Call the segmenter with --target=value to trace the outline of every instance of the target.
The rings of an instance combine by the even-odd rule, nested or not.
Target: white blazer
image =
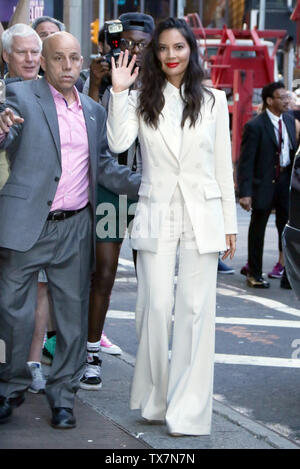
[[[205,92],[205,101],[201,109],[201,116],[194,127],[189,127],[189,119],[185,123],[180,152],[174,144],[173,130],[168,119],[163,118],[163,112],[157,129],[150,127],[142,118],[137,115],[138,91],[114,93],[111,89],[107,126],[108,143],[112,152],[119,153],[125,151],[138,136],[140,144],[142,159],[142,179],[139,191],[139,197],[131,234],[131,244],[134,249],[156,252],[161,224],[177,184],[180,186],[188,212],[192,222],[199,253],[219,252],[226,250],[225,234],[237,234],[237,225],[230,138],[228,108],[225,93],[219,90],[212,89],[216,102],[212,109],[212,101]]]

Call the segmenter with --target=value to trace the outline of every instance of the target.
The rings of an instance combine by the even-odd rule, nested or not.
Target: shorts
[[[137,202],[134,202],[128,199],[126,195],[118,195],[112,192],[100,185],[98,185],[97,190],[96,221],[96,242],[111,242],[122,243],[123,240],[126,234],[126,230],[130,232]]]

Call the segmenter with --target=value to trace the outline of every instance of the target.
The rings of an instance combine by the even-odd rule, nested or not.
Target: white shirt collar
[[[173,85],[168,81],[167,80],[166,85],[164,90],[164,94],[168,97],[174,96],[178,98],[180,95],[180,89],[179,89]],[[182,86],[181,88],[183,88]]]
[[[277,123],[280,121],[278,120],[282,120],[282,113],[279,117],[273,113],[267,108],[266,107],[266,111],[268,115],[271,120]]]

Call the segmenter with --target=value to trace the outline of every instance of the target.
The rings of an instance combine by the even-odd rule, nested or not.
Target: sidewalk
[[[49,425],[50,419],[50,411],[44,395],[26,394],[26,401],[20,408],[16,409],[10,422],[0,426],[0,449],[84,449],[149,450],[153,448],[166,450],[187,449],[299,449],[298,445],[228,407],[214,400],[214,406],[212,432],[211,436],[174,438],[167,434],[165,425],[149,425],[142,420],[138,411],[130,411],[128,406],[130,385],[133,371],[133,358],[123,353],[122,357],[105,356],[103,363],[103,388],[97,392],[79,390],[74,411],[77,421],[77,428],[70,430],[55,430]]]

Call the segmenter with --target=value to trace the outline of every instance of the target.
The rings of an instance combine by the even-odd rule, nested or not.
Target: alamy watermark
[[[161,229],[164,224],[164,235],[171,239],[176,239],[178,232],[179,225],[184,234],[187,241],[193,241],[194,236],[190,229],[192,219],[194,226],[203,226],[203,221],[207,218],[208,212],[197,202],[190,204],[189,209],[180,202],[156,202],[150,201],[148,197],[140,197],[138,203],[135,202],[129,203],[126,195],[119,195],[118,202],[116,205],[110,202],[102,202],[96,206],[96,214],[99,218],[96,225],[96,229],[97,237],[101,239],[113,239],[117,237],[123,238],[128,236],[132,239],[156,239],[160,238],[162,233]],[[213,199],[211,210],[217,211],[219,208],[220,218],[220,230],[223,223],[220,199]],[[190,249],[194,249],[193,242]],[[191,239],[187,240],[190,234]],[[164,223],[167,219],[167,224]]]
[[[0,339],[0,364],[6,363],[6,345],[4,340]]]

